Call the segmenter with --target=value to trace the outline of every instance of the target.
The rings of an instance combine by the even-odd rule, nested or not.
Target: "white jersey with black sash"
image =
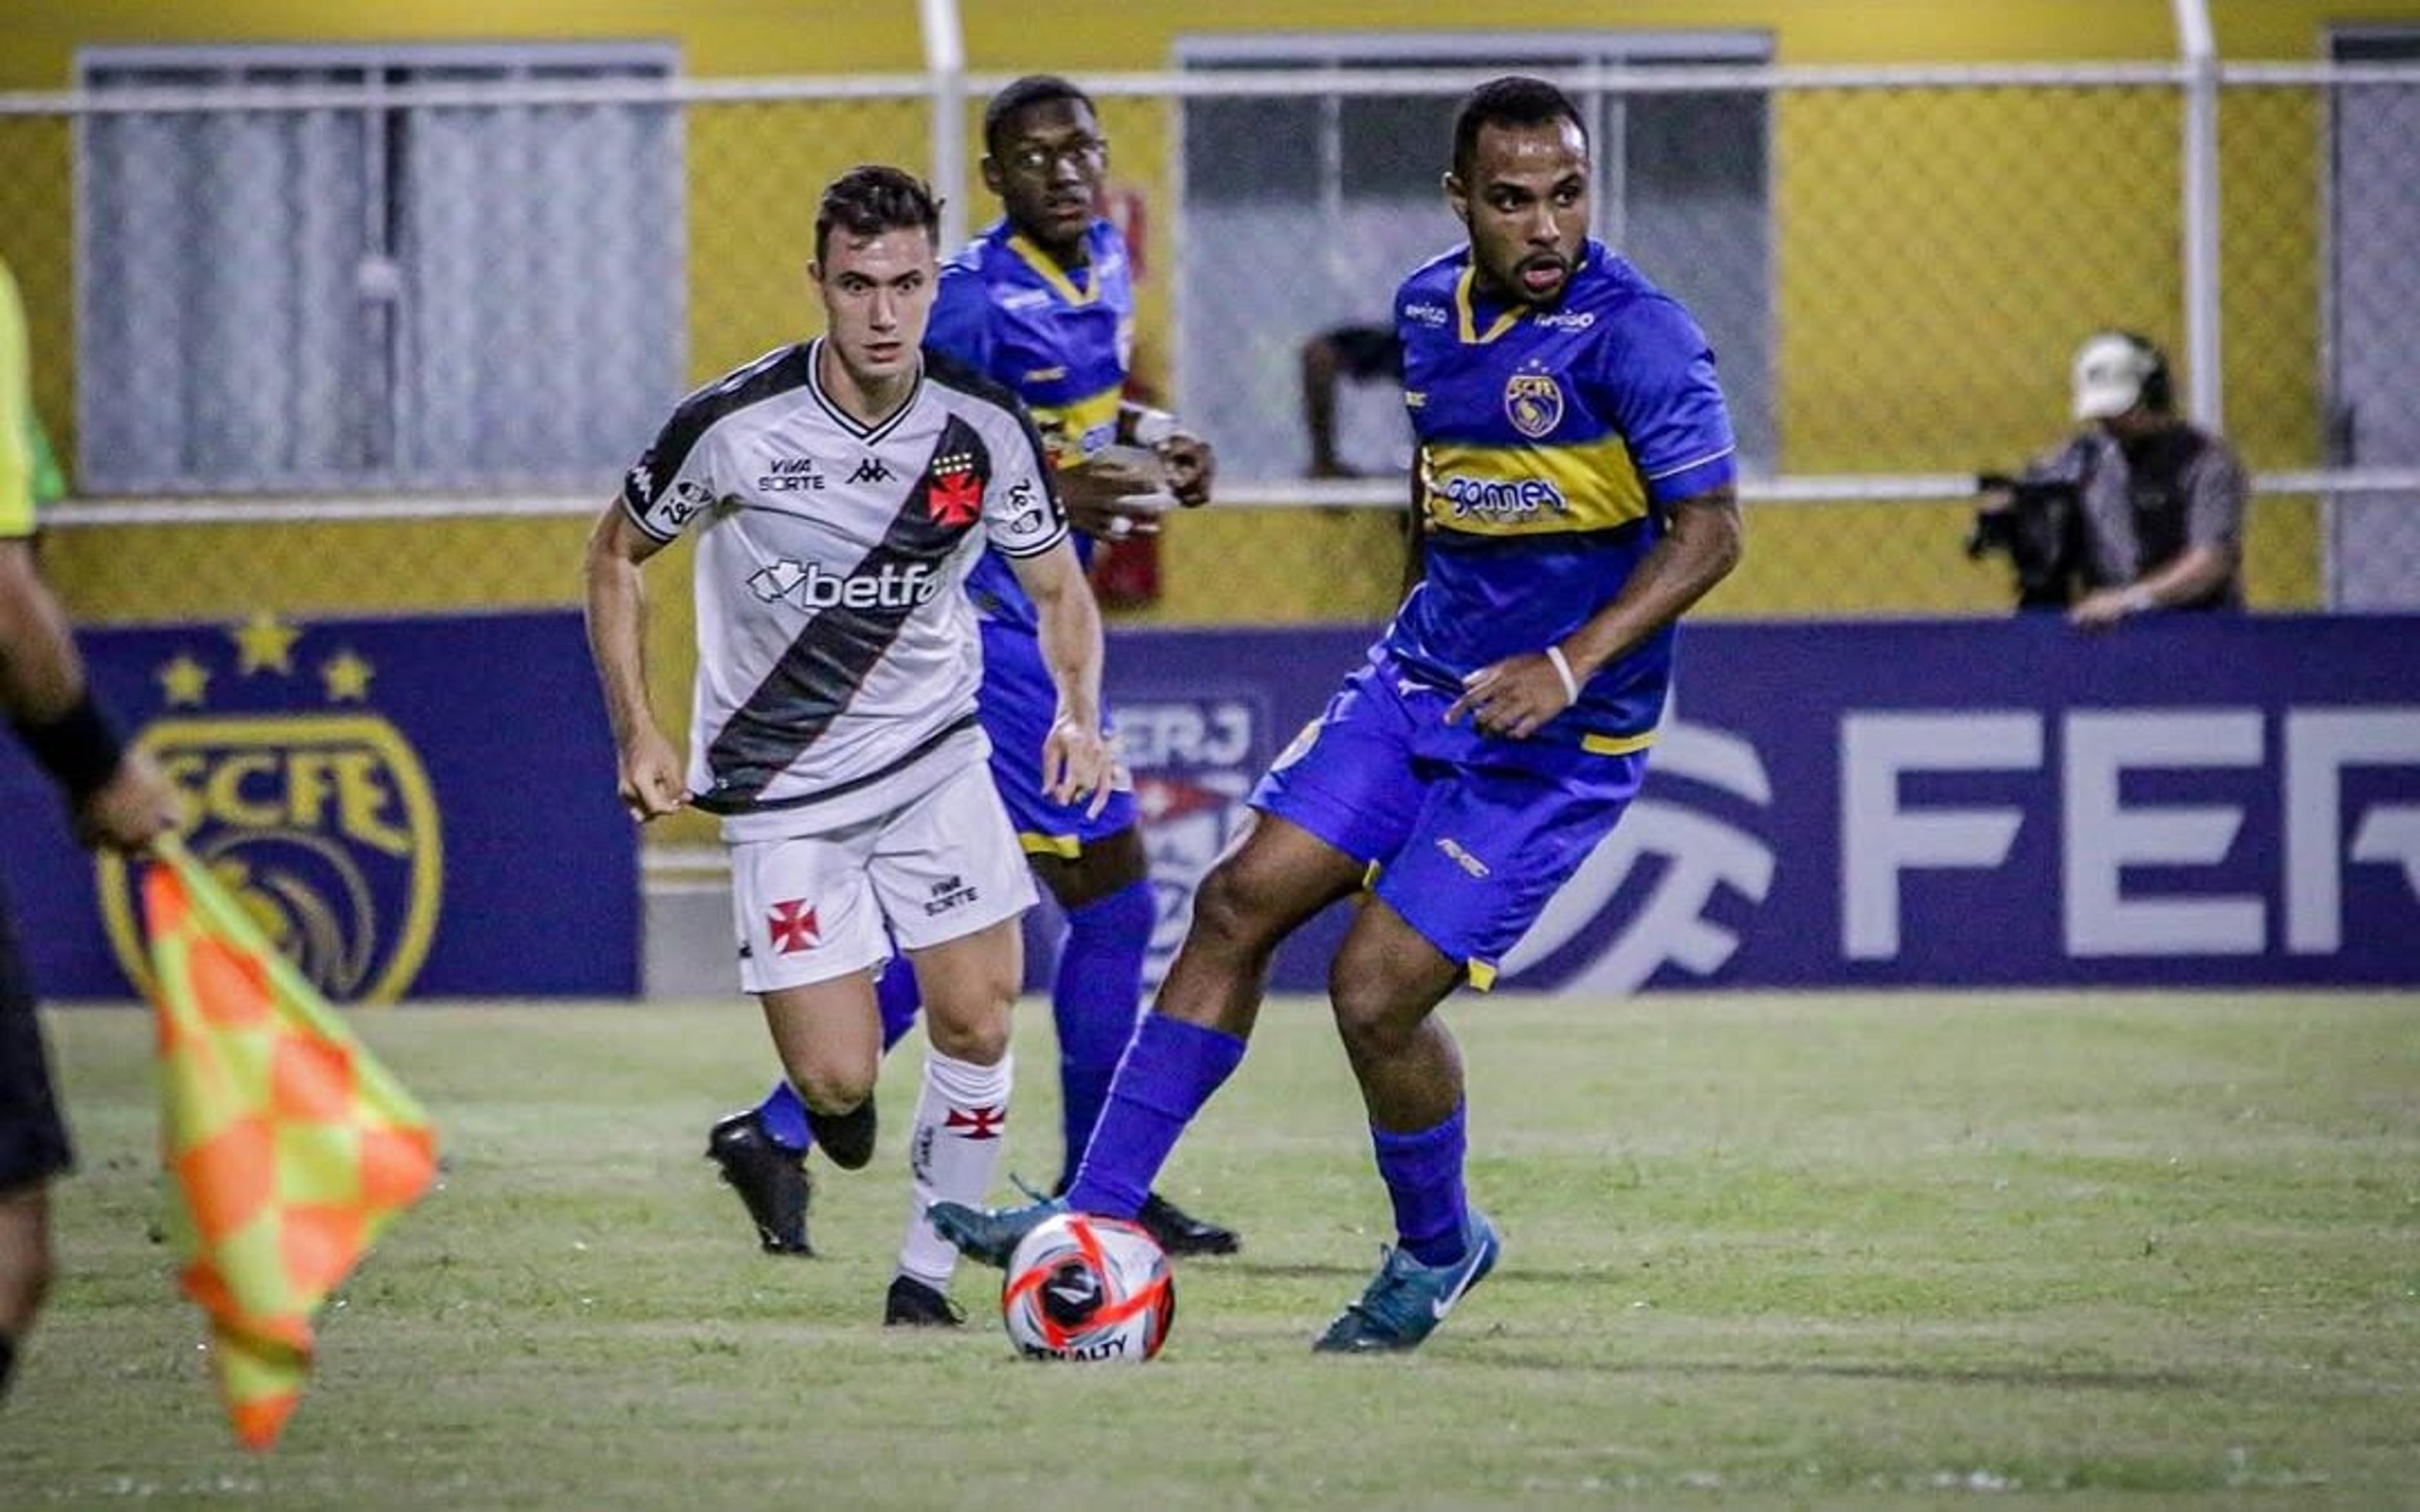
[[[845,414],[816,380],[819,340],[779,349],[688,396],[624,482],[623,506],[640,530],[661,542],[696,531],[694,579],[698,656],[688,781],[697,807],[721,816],[724,839],[737,841],[827,831],[895,809],[989,750],[974,717],[982,642],[962,582],[985,545],[1010,557],[1033,557],[1061,542],[1067,529],[1033,426],[1012,392],[930,350],[913,393],[892,416],[869,426]]]

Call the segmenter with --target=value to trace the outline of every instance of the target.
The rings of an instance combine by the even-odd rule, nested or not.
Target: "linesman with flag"
[[[0,703],[23,743],[64,791],[77,833],[87,844],[137,853],[169,831],[178,818],[176,793],[147,758],[124,747],[113,721],[92,694],[64,611],[39,574],[34,554],[34,426],[25,324],[13,275],[0,263]],[[54,1089],[29,979],[4,901],[0,899],[0,1393],[5,1393],[19,1348],[41,1306],[55,1265],[49,1231],[49,1183],[72,1164],[69,1136]]]

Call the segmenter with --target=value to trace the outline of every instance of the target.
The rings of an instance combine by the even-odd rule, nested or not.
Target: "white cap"
[[[2073,416],[2079,422],[2116,417],[2142,403],[2146,381],[2160,368],[2159,355],[2140,341],[2120,333],[2104,332],[2089,338],[2077,352],[2072,369]]]

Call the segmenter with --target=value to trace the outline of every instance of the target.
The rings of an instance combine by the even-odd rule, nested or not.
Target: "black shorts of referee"
[[[33,989],[4,893],[0,895],[0,1195],[39,1183],[69,1169],[72,1156],[69,1134],[56,1098]]]

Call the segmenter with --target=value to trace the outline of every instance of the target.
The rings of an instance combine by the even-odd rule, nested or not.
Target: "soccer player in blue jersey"
[[[1029,408],[1050,450],[1071,521],[1088,536],[1113,538],[1156,529],[1154,508],[1133,497],[1160,485],[1187,506],[1208,501],[1215,459],[1207,444],[1124,396],[1133,334],[1133,289],[1128,254],[1117,228],[1096,213],[1109,151],[1090,100],[1068,80],[1038,74],[1011,83],[986,107],[985,177],[1005,213],[945,266],[925,343],[1014,390]],[[1131,791],[1119,791],[1097,816],[1046,796],[1040,759],[1057,703],[1037,637],[1036,609],[1005,563],[986,554],[967,585],[981,619],[985,668],[978,710],[992,745],[991,770],[1036,875],[1050,890],[1068,920],[1052,995],[1062,1069],[1064,1186],[1089,1139],[1140,1006],[1143,963],[1156,913]],[[762,1103],[716,1123],[707,1150],[746,1204],[766,1251],[806,1254],[808,1119],[786,1080]],[[1239,1247],[1234,1233],[1147,1193],[1138,1216],[1171,1254],[1229,1253]],[[896,956],[878,982],[886,1047],[906,1032],[919,1008],[913,975]],[[1160,477],[1103,455],[1118,445],[1156,450]]]
[[[1461,982],[1485,989],[1498,963],[1637,795],[1671,671],[1675,620],[1735,565],[1742,549],[1731,431],[1705,339],[1683,308],[1587,233],[1590,172],[1585,127],[1565,96],[1543,81],[1508,76],[1481,86],[1458,112],[1446,193],[1470,239],[1411,274],[1395,300],[1408,408],[1419,445],[1415,489],[1423,575],[1361,667],[1253,794],[1254,825],[1202,885],[1189,934],[1122,1063],[1099,1128],[1064,1198],[991,1213],[940,1203],[931,1220],[966,1253],[1001,1264],[1017,1239],[1052,1210],[1131,1215],[1182,1132],[1243,1057],[1274,948],[1299,924],[1374,878],[1329,970],[1333,1012],[1364,1098],[1399,1236],[1375,1277],[1316,1340],[1322,1351],[1415,1348],[1498,1259],[1500,1237],[1466,1196],[1464,1078],[1455,1041],[1433,1011]]]

